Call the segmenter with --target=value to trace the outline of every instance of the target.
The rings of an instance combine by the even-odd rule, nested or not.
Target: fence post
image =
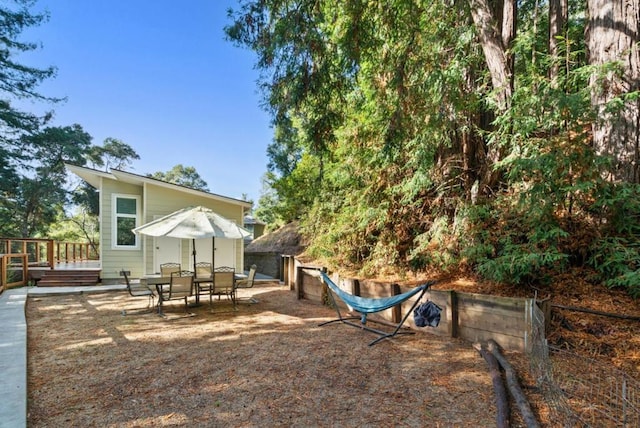
[[[54,242],[53,240],[49,240],[48,242],[47,240],[47,249],[46,247],[47,255],[47,260],[50,267],[50,269],[54,269],[55,264],[54,255]]]
[[[551,301],[549,300],[544,300],[539,302],[539,306],[542,311],[544,315],[544,326],[545,336],[550,329],[551,317]]]
[[[447,304],[450,309],[450,318],[449,333],[450,337],[458,337],[458,306],[457,297],[455,291],[451,290],[448,293]]]
[[[283,284],[285,285],[289,285],[289,256],[283,254],[281,258],[280,259],[282,262],[282,271],[280,272],[280,276]]]
[[[296,283],[297,279],[296,273],[296,261],[294,256],[290,256],[289,261],[289,272],[288,285],[290,290],[294,290],[295,288]]]
[[[0,291],[2,291],[6,288],[7,280],[6,259],[7,261],[8,256],[6,256],[2,255],[1,257],[0,255]]]
[[[402,318],[401,309],[401,304],[399,304],[392,307],[392,322],[396,323],[400,322]],[[394,296],[400,294],[400,287],[399,285],[394,283],[395,284],[391,284],[391,295]]]
[[[525,299],[524,316],[524,350],[527,354],[531,354],[533,347],[533,341],[532,343],[534,326],[533,325],[533,312],[535,303],[535,299]]]
[[[29,254],[25,253],[23,258],[22,271],[22,285],[27,285],[28,275],[28,255]]]
[[[304,277],[303,272],[303,266],[298,266],[296,269],[295,287],[297,298],[298,300],[302,299],[304,294],[303,287],[303,281]]]

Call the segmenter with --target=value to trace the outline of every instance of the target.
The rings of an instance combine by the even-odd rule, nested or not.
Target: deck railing
[[[55,269],[58,263],[71,263],[94,260],[100,260],[96,247],[89,243],[67,242],[58,242],[51,239],[9,238],[0,238],[0,291],[9,287],[26,285],[28,278],[28,269],[37,267]]]
[[[5,289],[17,286],[22,286],[26,285],[28,273],[27,254],[2,254],[0,257],[0,292],[4,291]]]
[[[55,242],[54,260],[55,259],[57,263],[68,263],[95,260],[99,260],[99,257],[97,253],[97,249],[92,244],[88,243],[60,242]]]

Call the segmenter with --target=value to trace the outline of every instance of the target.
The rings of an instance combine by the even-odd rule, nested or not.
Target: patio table
[[[150,287],[150,289],[152,285],[156,290],[156,292],[159,296],[161,292],[164,285],[169,285],[171,281],[170,276],[163,276],[159,274],[153,274],[149,275],[146,275],[140,278],[140,282]],[[197,283],[207,282],[212,282],[212,276],[206,276],[204,277],[194,277],[193,283],[195,287]],[[235,273],[235,280],[243,279],[247,279],[247,275],[243,273]],[[195,292],[196,300],[196,304],[199,304],[199,294]],[[192,288],[192,295],[194,291]]]

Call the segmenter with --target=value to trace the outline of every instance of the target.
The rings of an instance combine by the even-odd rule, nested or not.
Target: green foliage
[[[208,185],[198,174],[194,167],[186,167],[181,164],[178,164],[169,171],[163,172],[158,171],[148,175],[149,177],[186,187],[193,189],[200,190],[208,192]]]
[[[608,182],[599,194],[599,198],[594,202],[594,211],[600,216],[599,220],[603,224],[601,237],[593,241],[590,247],[589,265],[595,268],[604,284],[610,287],[621,287],[627,289],[630,294],[635,297],[640,297],[640,235],[640,185],[628,183],[613,184]]]
[[[466,238],[461,253],[466,263],[474,267],[480,275],[493,281],[515,284],[544,283],[550,273],[563,271],[569,264],[569,254],[562,251],[562,242],[570,235],[557,224],[557,220],[552,216],[547,216],[546,210],[534,209],[527,209],[509,197],[502,197],[495,205],[467,207],[465,215],[469,226],[463,234]]]
[[[599,188],[598,197],[594,202],[593,209],[600,217],[603,224],[603,230],[606,234],[616,236],[625,236],[636,237],[640,236],[640,184],[630,183],[615,183],[603,182]]]
[[[78,125],[66,127],[48,127],[30,135],[24,135],[21,139],[23,151],[30,159],[31,169],[16,178],[14,186],[6,190],[4,198],[0,202],[0,236],[32,237],[45,234],[49,225],[55,220],[58,212],[62,210],[67,200],[67,192],[62,184],[66,178],[65,162],[83,164],[86,151],[90,145],[91,137]]]
[[[112,168],[115,169],[122,169],[130,165],[132,161],[140,159],[139,155],[135,151],[132,147],[116,138],[109,137],[104,140],[102,146],[93,146],[86,155],[88,163],[92,164],[94,168],[99,168],[108,171]]]
[[[87,162],[94,168],[101,168],[107,171],[111,168],[122,169],[140,157],[133,148],[120,140],[109,137],[104,140],[102,145],[90,146],[84,154],[84,158],[81,163]],[[83,211],[97,219],[99,212],[99,198],[97,190],[85,181],[81,181],[75,188],[71,190],[71,203],[82,208]]]
[[[631,240],[620,238],[609,237],[598,240],[594,242],[592,250],[592,256],[589,262],[596,270],[604,281],[605,285],[612,288],[618,287],[626,289],[633,297],[640,298],[640,240]]]
[[[265,190],[257,211],[279,222],[300,218],[304,233],[310,238],[309,254],[328,263],[371,275],[387,271],[471,268],[487,279],[516,284],[542,282],[572,266],[595,267],[605,284],[627,287],[633,295],[638,271],[637,238],[640,234],[637,185],[606,182],[607,160],[592,151],[591,124],[595,121],[589,84],[597,70],[586,59],[584,4],[572,0],[566,30],[557,37],[559,52],[549,53],[548,2],[518,2],[518,34],[507,52],[515,62],[512,96],[505,111],[494,108],[492,79],[466,2],[404,0],[376,3],[353,0],[301,1],[259,0],[243,1],[226,33],[231,40],[256,51],[266,106],[271,111],[276,134],[268,150],[270,161]],[[611,100],[608,112],[615,115],[630,101],[637,101],[638,93],[627,93]],[[613,64],[598,68],[612,71]]]
[[[258,205],[255,211],[255,215],[269,226],[273,231],[284,224],[278,217],[277,212],[278,200],[278,196],[274,189],[271,187],[271,183],[275,180],[273,172],[266,172],[262,178],[262,185],[261,194],[258,201]]]
[[[458,241],[460,238],[459,232],[448,216],[441,215],[435,218],[427,231],[415,237],[413,247],[408,256],[408,264],[412,271],[420,271],[428,268],[446,271],[446,270],[457,266],[459,262],[459,250]]]
[[[25,216],[20,215],[28,197],[25,192],[38,188],[32,184],[33,177],[28,180],[23,179],[22,172],[25,168],[29,168],[29,152],[25,150],[23,137],[35,132],[49,117],[40,118],[30,113],[18,110],[11,103],[18,99],[27,99],[54,102],[59,100],[44,96],[37,92],[37,86],[43,81],[53,76],[56,70],[52,67],[42,69],[31,67],[19,61],[19,56],[24,53],[36,50],[39,45],[20,40],[21,34],[30,27],[38,26],[48,19],[48,15],[32,13],[29,9],[35,3],[31,0],[4,1],[0,6],[0,15],[3,21],[0,30],[0,103],[0,236],[19,236],[20,233],[34,227],[28,225]]]
[[[48,230],[47,237],[62,242],[89,242],[97,245],[99,242],[99,231],[98,218],[85,212],[79,208],[73,215],[67,216],[59,213],[55,221]]]
[[[511,241],[508,236],[501,239],[493,257],[480,259],[476,270],[484,277],[494,281],[511,284],[546,283],[547,279],[546,274],[553,271],[557,272],[563,270],[567,265],[568,255],[560,252],[556,246],[530,242],[521,243]]]

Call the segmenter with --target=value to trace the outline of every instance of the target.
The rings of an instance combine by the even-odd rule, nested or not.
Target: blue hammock
[[[381,336],[369,344],[370,346],[385,338],[392,337],[398,334],[411,334],[414,332],[400,332],[399,330],[427,291],[436,281],[431,281],[416,287],[408,292],[388,297],[378,298],[367,298],[350,294],[346,292],[337,286],[326,273],[321,271],[321,278],[331,291],[329,294],[333,302],[339,318],[320,324],[320,326],[335,322],[340,322],[361,328],[376,333]],[[374,329],[366,326],[367,314],[379,312],[393,307],[404,302],[419,293],[420,295],[406,314],[393,332],[389,333]],[[349,306],[361,314],[361,317],[343,317],[333,296],[335,294]],[[361,319],[361,325],[354,324],[348,320]]]

